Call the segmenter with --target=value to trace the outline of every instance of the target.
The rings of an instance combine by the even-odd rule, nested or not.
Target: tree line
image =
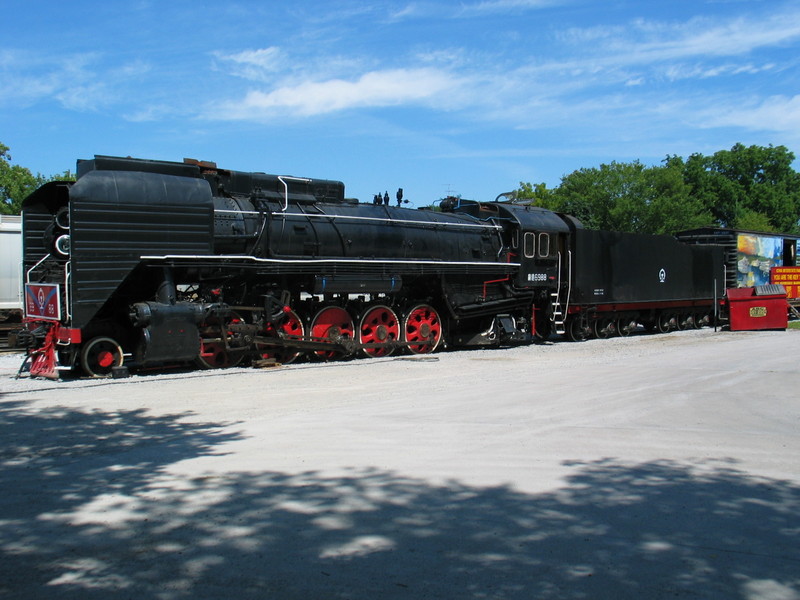
[[[737,143],[729,150],[719,151],[710,156],[695,153],[685,159],[676,155],[667,156],[658,166],[647,166],[638,161],[602,164],[598,167],[582,168],[564,176],[557,187],[549,188],[543,183],[534,184],[522,182],[513,194],[517,200],[575,216],[588,228],[652,234],[670,234],[681,230],[710,226],[770,232],[800,234],[800,174],[792,168],[796,156],[784,146],[746,146]],[[10,148],[0,143],[0,214],[20,214],[22,200],[45,182],[56,180],[75,180],[70,170],[54,176],[34,175],[28,168],[11,164]]]
[[[659,166],[646,166],[639,162],[613,162],[596,167],[579,169],[563,177],[557,187],[549,188],[543,183],[534,184],[522,182],[514,194],[517,200],[575,216],[588,228],[652,234],[670,234],[682,230],[708,226],[770,232],[800,234],[800,174],[793,169],[794,154],[783,146],[746,146],[737,143],[729,150],[719,151],[708,157],[696,152],[687,159],[675,155],[667,156]]]
[[[46,176],[39,173],[35,175],[28,169],[19,165],[11,164],[10,149],[0,141],[0,214],[20,214],[22,202],[26,197],[40,186],[50,181],[61,180],[74,180],[75,176],[68,170],[58,175]]]

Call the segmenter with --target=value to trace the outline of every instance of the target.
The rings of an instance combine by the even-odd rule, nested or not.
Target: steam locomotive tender
[[[400,350],[418,354],[431,352],[444,343],[456,346],[518,344],[559,332],[573,339],[627,332],[638,322],[662,330],[705,323],[714,309],[713,279],[723,276],[722,259],[712,247],[682,245],[672,238],[587,231],[572,217],[508,202],[443,201],[440,212],[367,204],[345,198],[342,182],[222,170],[212,163],[189,161],[179,163],[99,156],[77,162],[77,182],[51,182],[38,189],[23,203],[23,257],[25,273],[25,305],[32,374],[54,377],[60,371],[82,371],[89,376],[106,376],[119,370],[193,361],[206,368],[229,367],[247,360],[270,359],[287,363],[302,355],[325,360],[360,354],[379,358]]]

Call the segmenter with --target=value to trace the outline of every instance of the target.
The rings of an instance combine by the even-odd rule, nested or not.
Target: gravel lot
[[[141,375],[122,380],[14,380],[20,356],[0,356],[0,552],[0,597],[12,599],[210,599],[215,598],[380,599],[698,598],[800,600],[800,374],[798,370],[800,332],[715,332],[707,330],[527,347],[272,368]]]

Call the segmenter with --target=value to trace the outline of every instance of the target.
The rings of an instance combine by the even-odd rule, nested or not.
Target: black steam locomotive
[[[25,200],[23,207],[23,250],[27,336],[34,375],[55,376],[60,371],[79,371],[94,377],[125,373],[126,369],[189,362],[208,368],[235,366],[245,360],[293,361],[300,356],[323,360],[359,354],[378,358],[399,351],[423,354],[442,346],[504,345],[562,334],[573,340],[629,333],[638,323],[660,331],[706,324],[713,315],[717,289],[724,282],[723,252],[714,246],[685,245],[668,236],[646,236],[585,230],[573,217],[506,201],[478,202],[447,198],[437,211],[347,200],[342,182],[224,170],[211,163],[187,160],[179,163],[99,156],[78,162],[76,182],[48,182]]]

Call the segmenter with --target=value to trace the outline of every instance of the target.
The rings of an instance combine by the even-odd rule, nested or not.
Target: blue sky
[[[667,155],[710,154],[736,144],[783,145],[800,154],[800,5],[797,1],[675,0],[491,0],[378,2],[321,0],[214,2],[191,0],[108,2],[4,1],[0,40],[0,141],[11,148],[12,162],[48,175],[75,168],[75,159],[107,154],[180,161],[185,157],[214,161],[223,168],[343,180],[349,196],[371,201],[373,193],[400,188],[419,207],[450,193],[487,201],[522,181],[557,185],[562,176],[583,167],[636,159],[656,165]]]

